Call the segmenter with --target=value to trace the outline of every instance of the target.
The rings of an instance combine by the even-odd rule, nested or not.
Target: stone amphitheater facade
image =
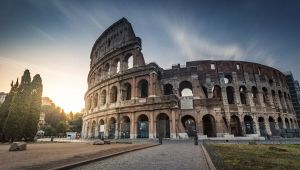
[[[131,25],[126,18],[122,18],[104,31],[94,44],[90,56],[90,71],[88,75],[88,89],[85,95],[85,112],[83,118],[82,138],[156,138],[160,137],[177,139],[191,137],[197,134],[200,138],[213,137],[240,136],[263,136],[275,134],[278,129],[292,129],[298,127],[288,88],[284,74],[277,69],[260,64],[241,61],[221,61],[211,60],[187,62],[185,66],[173,65],[171,69],[164,69],[155,63],[146,64],[142,52],[142,43],[140,38],[136,36]]]

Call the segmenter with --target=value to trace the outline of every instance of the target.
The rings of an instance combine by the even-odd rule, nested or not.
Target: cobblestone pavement
[[[161,145],[154,147],[137,151],[132,152],[103,160],[75,168],[77,170],[93,169],[118,170],[154,170],[192,170],[197,169],[204,170],[208,169],[204,156],[203,152],[200,145],[195,145],[190,141],[182,141],[176,142],[168,141],[170,142],[165,142]]]

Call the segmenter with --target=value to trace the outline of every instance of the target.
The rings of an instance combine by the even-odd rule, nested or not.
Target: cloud
[[[255,62],[264,64],[272,67],[276,65],[276,57],[271,55],[269,51],[261,46],[256,42],[247,42],[248,46],[243,47],[238,44],[229,42],[225,43],[219,43],[207,38],[210,35],[206,35],[205,32],[201,31],[201,28],[193,29],[192,24],[187,21],[184,21],[180,23],[172,22],[168,19],[162,18],[162,23],[163,27],[169,36],[171,41],[179,51],[184,58],[189,61],[200,60],[237,60]]]
[[[171,24],[167,22],[166,27],[165,27],[170,37],[174,44],[176,44],[183,56],[184,56],[189,60],[202,60],[213,59],[236,60],[243,60],[246,53],[246,52],[242,50],[239,46],[232,44],[220,44],[213,42],[206,38],[199,35],[199,33],[186,28],[186,25],[185,27],[175,24]]]
[[[44,37],[45,38],[51,41],[55,41],[55,38],[48,33],[44,31],[38,27],[36,26],[32,26],[34,30]]]

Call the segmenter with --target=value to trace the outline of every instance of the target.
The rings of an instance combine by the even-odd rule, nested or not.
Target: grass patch
[[[244,170],[261,169],[265,170],[266,169],[283,169],[300,170],[300,145],[263,145],[231,144],[211,144],[208,146],[213,149],[216,155],[224,161],[225,166],[221,164],[215,163],[214,158],[212,157],[217,169],[226,169],[223,167],[227,167],[228,169],[237,170],[243,169]]]

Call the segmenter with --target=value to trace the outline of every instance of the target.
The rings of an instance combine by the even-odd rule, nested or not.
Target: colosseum
[[[122,18],[103,32],[93,45],[90,56],[90,71],[88,75],[88,89],[85,95],[85,112],[83,118],[82,138],[107,138],[111,139],[128,138],[132,139],[141,138],[156,138],[161,137],[165,138],[180,139],[192,137],[196,135],[200,138],[230,138],[238,137],[259,138],[269,135],[276,135],[279,129],[294,129],[298,127],[287,84],[283,73],[276,69],[265,65],[244,61],[208,60],[187,62],[185,67],[178,64],[173,65],[171,69],[165,69],[153,62],[146,65],[142,52],[142,43],[140,38],[136,36],[131,25],[126,18]]]

